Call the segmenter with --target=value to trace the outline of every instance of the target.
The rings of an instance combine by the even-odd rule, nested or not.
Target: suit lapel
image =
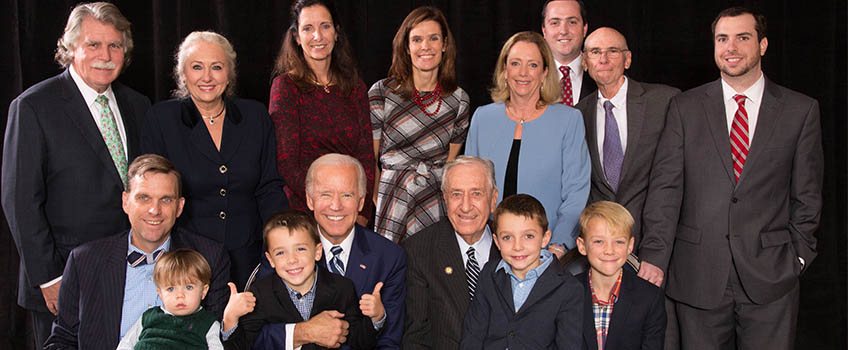
[[[508,306],[508,314],[513,315],[516,313],[511,286],[510,277],[504,270],[494,269],[491,276],[481,276],[481,278],[492,278],[494,282],[496,293],[501,300],[503,305]]]
[[[628,170],[633,167],[634,158],[642,135],[642,131],[645,118],[644,113],[646,106],[646,99],[643,97],[644,91],[641,84],[631,79],[628,79],[628,85],[626,109],[627,113],[627,144],[626,151],[624,155],[621,172],[619,186],[620,191],[622,183],[626,182]]]
[[[357,288],[359,297],[360,295],[372,292],[368,288],[369,283],[367,270],[371,264],[370,247],[364,229],[355,224],[354,238],[348,259],[348,263],[345,267],[345,276],[353,281]],[[370,268],[377,268],[377,266],[370,266]]]
[[[526,300],[522,305],[518,313],[523,312],[548,295],[560,285],[564,282],[563,270],[560,267],[558,261],[554,260],[545,270],[535,283]]]
[[[185,98],[180,101],[181,109],[181,117],[184,124],[191,129],[189,136],[193,145],[197,151],[209,159],[214,163],[223,164],[224,162],[210,135],[208,130],[202,120],[200,113],[190,98]],[[226,120],[224,129],[226,130]]]
[[[727,121],[725,112],[721,81],[717,80],[708,86],[706,90],[706,98],[702,101],[708,126],[713,137],[715,147],[728,178],[731,183],[735,182],[731,155],[729,133],[727,129]]]
[[[470,302],[469,297],[467,283],[465,277],[465,270],[461,251],[453,228],[447,219],[443,218],[437,225],[442,226],[435,237],[437,251],[442,252],[443,256],[442,265],[437,266],[440,270],[435,273],[443,276],[448,289],[452,293],[448,293],[450,298],[454,300],[455,304],[459,306],[461,311],[468,308]],[[447,272],[449,268],[454,272],[451,273]]]
[[[141,116],[136,116],[129,100],[125,93],[125,87],[116,82],[112,84],[113,91],[115,95],[123,123],[127,140],[126,139],[127,148],[126,152],[128,161],[131,162],[138,154],[139,135],[137,131],[138,129],[137,121],[140,120]]]
[[[739,180],[737,186],[743,182],[747,174],[752,169],[756,169],[755,165],[759,160],[767,147],[777,124],[779,123],[783,106],[779,89],[775,88],[775,85],[766,78],[763,95],[756,125],[756,131],[753,138],[750,143],[749,152]]]
[[[72,121],[77,127],[103,165],[105,170],[110,173],[115,185],[120,187],[123,191],[123,183],[104,141],[101,133],[93,118],[90,110],[83,99],[82,95],[71,76],[68,68],[60,78],[63,84],[63,88],[62,95],[66,102],[64,109],[66,118]]]
[[[333,297],[334,293],[333,292],[334,288],[330,283],[330,276],[331,272],[325,268],[316,265],[317,274],[316,277],[317,279],[315,289],[315,296],[312,309],[310,311],[310,318],[316,315],[321,311],[318,310],[335,310],[339,309],[339,305],[333,305],[335,301]]]
[[[633,276],[626,271],[622,271],[622,279],[620,287],[618,299],[614,304],[613,311],[608,328],[607,336],[605,344],[605,348],[614,349],[619,347],[617,344],[619,340],[617,336],[621,332],[617,329],[627,325],[627,317],[632,308],[634,300],[632,300],[633,295],[632,290],[634,286]]]
[[[107,250],[103,263],[100,266],[99,271],[93,271],[99,275],[97,290],[103,291],[103,316],[104,320],[103,324],[110,328],[106,334],[113,335],[118,339],[120,336],[120,327],[123,308],[123,302],[126,283],[126,272],[127,264],[126,259],[128,247],[128,230],[124,234],[113,237],[112,248]]]
[[[288,290],[284,284],[283,280],[279,276],[275,276],[272,282],[272,293],[277,302],[283,309],[285,314],[296,315],[300,321],[304,321],[300,313],[294,305],[289,295]],[[319,303],[319,298],[317,293],[316,293],[312,308],[310,311],[310,316],[314,315],[314,311],[318,309]],[[318,287],[316,283],[316,291],[323,289]]]
[[[584,120],[586,131],[586,138],[592,164],[591,175],[594,178],[596,183],[600,183],[604,185],[601,189],[605,192],[607,197],[614,198],[615,194],[607,181],[601,165],[600,154],[597,135],[597,113],[598,93],[596,92],[586,96],[586,110],[584,116]]]
[[[594,319],[593,302],[592,296],[588,281],[588,273],[580,274],[581,282],[584,287],[584,318],[583,337],[588,349],[598,349],[597,336]]]
[[[244,132],[240,131],[239,129],[244,127],[242,120],[243,116],[233,101],[229,99],[225,99],[227,107],[226,118],[223,125],[220,155],[224,162],[229,162],[236,154],[243,137],[249,136],[252,137],[259,137],[262,135],[244,135]]]

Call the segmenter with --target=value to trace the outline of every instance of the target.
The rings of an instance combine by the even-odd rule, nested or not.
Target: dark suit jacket
[[[275,274],[269,274],[256,282],[251,288],[257,301],[254,311],[240,318],[237,329],[230,339],[224,343],[226,349],[250,349],[257,340],[257,349],[285,349],[285,332],[260,332],[266,324],[273,323],[281,324],[303,322],[304,320],[291,300],[288,291],[281,278]],[[347,341],[342,348],[363,349],[370,349],[375,346],[378,332],[374,328],[370,319],[362,315],[353,283],[348,279],[332,273],[320,264],[317,264],[317,279],[314,292],[315,296],[310,314],[310,318],[326,310],[337,310],[345,315],[344,319],[349,325]],[[302,350],[317,349],[316,344],[303,345]]]
[[[45,349],[115,349],[120,342],[120,329],[126,276],[128,240],[128,230],[116,235],[84,244],[71,252],[64,273],[59,298],[59,314],[53,325],[52,332],[45,345]],[[178,229],[171,231],[171,250],[181,248],[191,248],[202,254],[212,268],[212,278],[209,291],[202,304],[206,308],[221,318],[229,296],[228,282],[230,269],[228,255],[221,244],[200,236]]]
[[[618,191],[614,192],[606,180],[599,154],[596,122],[597,114],[598,90],[593,91],[576,106],[582,113],[586,130],[586,138],[592,163],[591,186],[588,203],[606,200],[616,202],[626,207],[635,220],[633,231],[637,248],[641,237],[642,211],[647,194],[651,171],[651,166],[661,132],[664,127],[669,101],[681,90],[664,85],[643,83],[628,78],[627,103],[627,144],[621,171]]]
[[[672,99],[665,128],[654,160],[651,183],[644,213],[644,229],[640,257],[666,271],[667,296],[699,308],[713,308],[721,299],[734,264],[747,295],[756,303],[768,303],[784,295],[797,285],[802,266],[797,257],[804,258],[808,267],[816,255],[814,231],[818,228],[822,203],[823,157],[818,103],[813,99],[780,86],[766,79],[758,120],[744,168],[737,184],[734,179],[728,130],[720,80],[686,91]]]
[[[2,205],[21,259],[17,303],[31,310],[48,312],[39,286],[61,275],[70,250],[83,243],[108,236],[130,226],[121,206],[122,181],[90,111],[67,69],[61,74],[45,80],[26,90],[10,104],[3,154],[2,177]],[[117,82],[110,84],[115,95],[127,137],[127,152],[129,162],[138,154],[138,131],[143,116],[150,105],[148,98]]]
[[[581,90],[579,98],[575,103],[575,108],[577,103],[588,96],[591,96],[592,94],[596,94],[597,89],[597,85],[588,73],[589,72],[583,71],[583,77],[581,85]]]
[[[628,349],[648,350],[653,349],[662,350],[664,345],[665,330],[666,326],[665,297],[662,289],[640,278],[630,270],[624,269],[620,286],[618,299],[614,305],[604,348],[609,350]],[[576,276],[584,287],[583,332],[583,350],[594,350],[598,349],[594,317],[592,296],[588,278],[588,271]]]
[[[284,184],[276,170],[276,149],[272,125],[265,106],[255,101],[237,98],[226,99],[227,113],[224,121],[220,152],[216,148],[200,114],[190,98],[164,101],[153,106],[148,113],[141,135],[141,152],[160,154],[171,161],[182,175],[183,195],[187,198],[183,213],[176,225],[226,244],[227,249],[236,249],[262,239],[263,222],[274,213],[287,207],[287,201],[282,189]],[[225,212],[225,220],[219,215]]]
[[[461,349],[503,349],[508,348],[512,350],[531,349],[581,349],[583,313],[583,287],[575,278],[561,267],[559,263],[553,261],[537,280],[527,299],[518,312],[515,312],[510,276],[503,270],[495,271],[499,260],[490,260],[481,272],[478,282],[478,288],[464,319]]]
[[[357,296],[361,298],[362,294],[371,294],[377,282],[384,282],[381,292],[381,300],[384,306],[386,314],[386,319],[377,343],[376,349],[400,349],[403,333],[405,309],[406,288],[405,281],[407,266],[407,258],[402,248],[393,242],[356,224],[350,255],[345,270],[345,276],[353,281],[356,288]],[[281,323],[270,324],[263,328],[260,338],[264,337],[266,332],[285,334],[285,324]],[[267,263],[267,259],[263,259],[260,275],[264,276],[270,273],[270,267]],[[323,256],[319,263],[326,268],[326,260]]]
[[[406,321],[403,343],[403,349],[439,349],[443,350],[458,349],[461,339],[462,323],[470,302],[463,259],[454,229],[446,217],[401,243],[407,254],[409,264],[407,271]],[[493,241],[489,255],[489,261],[498,261],[501,255]]]

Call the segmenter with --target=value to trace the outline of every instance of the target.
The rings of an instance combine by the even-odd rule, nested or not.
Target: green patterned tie
[[[127,159],[114,115],[108,103],[108,98],[104,95],[99,95],[95,101],[100,106],[99,128],[112,159],[117,168],[122,181],[125,187],[127,182]]]

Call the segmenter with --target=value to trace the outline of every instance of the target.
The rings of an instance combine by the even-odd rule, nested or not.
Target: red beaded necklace
[[[422,112],[431,117],[435,115],[439,112],[442,102],[441,93],[441,88],[439,83],[437,82],[435,89],[427,96],[423,99],[416,88],[414,92],[413,97],[413,101],[422,111]],[[428,112],[428,108],[432,105],[437,102],[438,101],[437,107],[433,113]]]

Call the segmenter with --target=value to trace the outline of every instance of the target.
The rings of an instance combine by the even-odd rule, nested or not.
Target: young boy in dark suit
[[[601,201],[589,205],[584,209],[579,220],[581,231],[576,243],[580,253],[586,256],[590,266],[587,272],[581,273],[577,277],[585,286],[583,319],[583,348],[588,350],[619,349],[663,349],[666,320],[664,292],[651,283],[640,278],[630,270],[622,268],[634,246],[634,239],[631,234],[634,220],[626,208],[616,203],[608,201]]]
[[[494,212],[493,225],[493,238],[501,253],[501,259],[490,260],[479,274],[476,291],[464,319],[460,349],[581,349],[581,323],[583,316],[583,289],[579,282],[561,267],[554,256],[546,249],[551,237],[544,208],[541,203],[530,195],[518,194],[504,199]]]
[[[250,297],[232,298],[224,314],[222,333],[225,349],[251,349],[265,324],[278,323],[291,324],[307,320],[326,310],[332,310],[343,314],[343,320],[349,324],[347,342],[340,344],[342,349],[370,349],[375,346],[378,333],[376,329],[385,318],[383,314],[376,315],[373,321],[361,313],[359,300],[352,281],[339,275],[331,273],[317,262],[321,259],[322,249],[314,218],[300,211],[290,210],[273,215],[266,224],[263,231],[266,257],[276,273],[257,280],[250,289],[255,297],[255,307],[250,306]],[[263,348],[273,349],[286,348],[286,344],[274,344],[272,339],[263,339]],[[315,349],[317,345],[292,343],[293,347],[303,346],[302,350]]]

